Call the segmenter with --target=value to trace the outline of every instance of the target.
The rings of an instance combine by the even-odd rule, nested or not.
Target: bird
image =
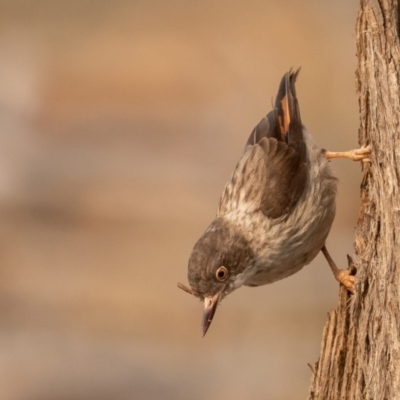
[[[242,286],[255,287],[276,282],[298,272],[322,251],[336,279],[351,293],[355,292],[355,277],[349,270],[338,268],[327,250],[326,241],[335,217],[335,201],[337,193],[337,180],[331,167],[330,159],[341,157],[349,158],[355,161],[370,162],[371,148],[367,146],[344,152],[331,152],[319,147],[302,123],[295,85],[300,69],[294,71],[290,69],[281,80],[273,109],[255,126],[247,141],[244,151],[222,193],[215,218],[194,246],[188,261],[188,279],[190,287],[178,282],[178,287],[200,299],[204,305],[201,327],[203,338],[209,329],[219,303],[228,295]]]

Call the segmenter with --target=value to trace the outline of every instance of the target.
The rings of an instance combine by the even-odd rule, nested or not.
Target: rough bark
[[[357,82],[359,97],[360,119],[359,144],[372,146],[372,159],[369,166],[364,166],[364,176],[361,186],[361,207],[355,235],[355,263],[357,270],[357,293],[352,297],[341,288],[338,306],[330,313],[324,329],[320,359],[315,365],[309,400],[327,400],[331,399],[394,400],[400,399],[400,241],[400,197],[399,193],[400,167],[400,95],[399,6],[397,0],[361,0],[356,29],[358,61]]]

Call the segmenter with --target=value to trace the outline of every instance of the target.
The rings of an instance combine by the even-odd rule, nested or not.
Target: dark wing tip
[[[250,135],[246,144],[246,146],[252,146],[256,144],[260,143],[263,138],[268,138],[273,137],[278,140],[282,140],[280,136],[280,131],[276,121],[278,121],[277,116],[276,110],[271,110],[267,116],[263,117],[259,123],[255,127]]]
[[[283,140],[301,153],[304,146],[303,141],[303,127],[301,119],[299,106],[297,98],[295,83],[300,71],[300,68],[295,71],[291,70],[285,74],[281,81],[276,100],[277,115],[280,134]]]
[[[252,131],[246,145],[254,145],[260,142],[264,137],[269,138],[273,137],[279,141],[283,141],[290,145],[300,149],[302,147],[301,143],[303,142],[302,125],[296,92],[295,83],[300,71],[300,67],[296,70],[290,69],[282,78],[279,87],[275,102],[275,108],[266,115]]]
[[[296,94],[295,85],[297,78],[300,72],[301,68],[299,68],[295,71],[294,72],[292,68],[287,72],[285,73],[281,80],[275,102],[275,108],[278,109],[280,108],[282,100],[286,96],[288,92],[292,93],[295,98],[296,98]]]

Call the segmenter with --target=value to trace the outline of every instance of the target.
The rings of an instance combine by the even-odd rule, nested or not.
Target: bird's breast
[[[234,215],[230,216],[240,227],[243,233],[248,239],[255,256],[253,262],[246,271],[244,285],[257,286],[272,283],[278,280],[283,279],[297,272],[304,266],[310,263],[316,256],[325,243],[335,216],[335,201],[337,186],[337,181],[333,174],[329,163],[325,158],[321,150],[310,140],[307,145],[308,149],[309,165],[309,179],[304,191],[297,204],[289,214],[281,218],[275,219],[268,218],[259,212],[243,215],[239,211]]]

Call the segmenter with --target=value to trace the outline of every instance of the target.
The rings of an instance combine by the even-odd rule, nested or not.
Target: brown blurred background
[[[303,120],[321,145],[334,151],[357,147],[358,113],[354,71],[356,67],[354,28],[358,4],[347,1],[243,1],[3,0],[0,5],[0,398],[5,400],[246,399],[306,399],[311,373],[307,364],[317,361],[322,330],[327,313],[335,304],[339,287],[321,255],[300,273],[277,284],[256,289],[242,288],[229,297],[220,308],[206,339],[200,337],[201,304],[175,287],[178,280],[186,283],[187,259],[194,243],[213,217],[223,187],[241,153],[248,134],[270,107],[281,77],[290,67],[302,66],[298,89]],[[345,266],[347,253],[352,253],[352,233],[357,215],[360,167],[348,161],[333,162],[340,182],[337,217],[327,244],[338,263]]]

